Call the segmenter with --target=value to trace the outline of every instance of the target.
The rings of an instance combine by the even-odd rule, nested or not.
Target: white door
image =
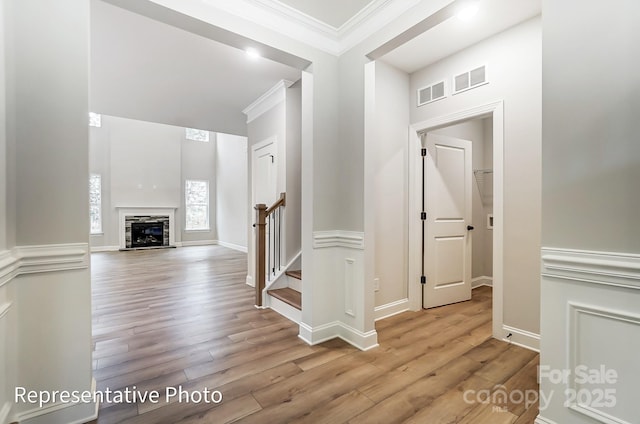
[[[424,290],[424,307],[429,308],[471,299],[471,278],[472,188],[472,141],[448,137],[429,133],[426,138],[425,179],[425,208],[427,213],[424,254],[426,282]]]
[[[253,179],[253,205],[262,203],[269,207],[277,200],[277,152],[275,139],[270,139],[254,147],[252,160],[253,164],[252,171]]]

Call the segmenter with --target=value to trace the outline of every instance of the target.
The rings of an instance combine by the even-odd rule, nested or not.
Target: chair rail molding
[[[19,275],[37,273],[54,272],[81,269],[87,269],[89,266],[89,243],[71,243],[69,244],[61,244],[26,246],[17,246],[10,250],[0,253],[0,287]]]
[[[362,232],[345,231],[339,230],[335,230],[333,231],[317,231],[313,233],[313,245],[314,249],[340,247],[345,247],[360,250],[364,250],[364,233]]]

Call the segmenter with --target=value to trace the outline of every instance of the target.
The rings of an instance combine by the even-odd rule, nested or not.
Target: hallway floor
[[[310,347],[297,337],[298,326],[270,310],[256,310],[253,305],[253,290],[245,284],[246,255],[216,245],[173,249],[92,254],[94,372],[98,390],[154,392],[161,394],[157,401],[114,402],[100,405],[98,423],[271,423],[416,423],[533,424],[539,406],[531,394],[537,393],[538,354],[491,338],[491,288],[476,288],[471,301],[418,312],[407,312],[377,322],[380,347],[363,353],[339,339]],[[206,390],[221,392],[222,403],[198,398],[211,395]],[[180,390],[187,394],[179,402],[177,394],[167,402],[166,395]]]

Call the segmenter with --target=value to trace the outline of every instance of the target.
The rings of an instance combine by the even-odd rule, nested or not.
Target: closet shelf
[[[473,171],[474,175],[481,199],[482,203],[485,205],[491,205],[493,202],[493,169],[478,169]]]

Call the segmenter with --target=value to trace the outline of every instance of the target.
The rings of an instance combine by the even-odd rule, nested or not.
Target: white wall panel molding
[[[313,246],[315,249],[324,248],[343,247],[361,250],[364,250],[364,233],[360,232],[342,231],[339,230],[335,231],[318,231],[313,233]]]
[[[344,296],[345,302],[344,309],[344,313],[352,317],[356,317],[355,292],[355,273],[354,266],[356,262],[355,259],[349,258],[345,258],[344,269],[344,286],[345,292]]]
[[[640,315],[629,313],[622,310],[615,310],[582,304],[570,301],[568,305],[569,312],[568,357],[568,370],[575,370],[580,366],[584,365],[585,358],[589,357],[590,352],[586,351],[588,344],[580,344],[581,341],[590,339],[598,329],[604,329],[608,333],[623,333],[635,340],[640,332]],[[585,416],[603,423],[630,424],[628,420],[608,414],[607,408],[600,408],[582,403],[578,396],[576,399],[567,400],[569,408]],[[589,391],[590,386],[578,384],[575,379],[568,379],[568,388],[577,394],[585,390]],[[611,367],[611,363],[604,361],[604,366]],[[611,385],[614,389],[618,385]],[[596,366],[592,362],[590,366]],[[635,331],[630,329],[635,327]]]
[[[89,247],[88,243],[73,243],[71,244],[64,244],[33,246],[19,246],[14,248],[10,251],[6,251],[0,254],[0,286],[4,285],[20,274],[66,271],[80,269],[86,269],[89,265]]]
[[[251,122],[286,100],[286,89],[294,83],[290,81],[282,80],[244,109],[243,112],[247,117],[247,124]]]
[[[542,276],[598,284],[617,286],[636,289],[640,289],[640,255],[632,254],[586,251],[552,248],[542,248]]]

